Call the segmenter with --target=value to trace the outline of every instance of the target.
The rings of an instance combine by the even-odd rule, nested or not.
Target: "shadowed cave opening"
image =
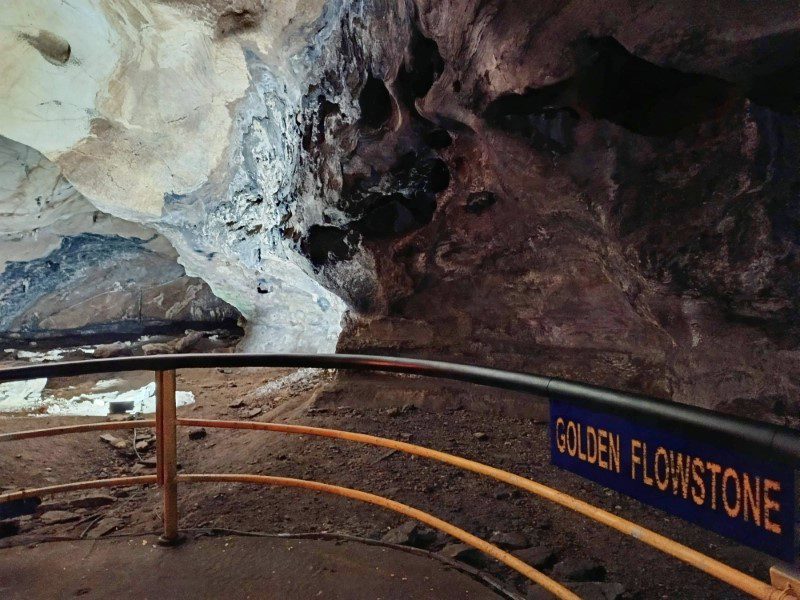
[[[413,23],[411,38],[407,54],[407,58],[401,66],[397,78],[397,83],[403,97],[403,101],[412,107],[414,99],[424,97],[444,70],[444,61],[439,52],[437,43],[433,40],[424,36],[417,25]]]
[[[364,86],[359,96],[359,105],[361,113],[361,121],[366,126],[375,129],[379,129],[385,125],[391,117],[393,108],[392,99],[390,94],[384,82],[380,79],[375,77],[370,73]]]
[[[493,126],[537,141],[545,148],[550,145],[564,151],[571,146],[571,129],[581,115],[613,122],[633,132],[648,136],[673,136],[687,128],[714,118],[722,113],[729,101],[737,96],[735,85],[713,76],[685,72],[651,63],[632,54],[612,37],[580,40],[574,48],[578,68],[572,77],[550,86],[529,90],[522,94],[506,94],[491,102],[484,112],[484,118]]]

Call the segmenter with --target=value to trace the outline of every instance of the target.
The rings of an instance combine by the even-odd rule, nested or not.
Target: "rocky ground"
[[[98,540],[71,540],[3,550],[0,589],[5,600],[25,600],[54,597],[53,570],[59,571],[58,598],[81,597],[85,600],[112,598],[150,598],[156,589],[160,598],[279,598],[283,600],[303,600],[314,597],[332,600],[351,600],[354,590],[359,590],[359,598],[393,599],[455,597],[473,600],[496,600],[512,597],[479,576],[469,567],[414,548],[363,543],[355,540],[233,535],[199,538],[176,548],[161,548],[151,534],[121,538],[116,536]]]
[[[569,581],[589,598],[733,598],[734,591],[697,571],[602,526],[502,484],[443,465],[381,449],[330,440],[257,432],[188,429],[179,431],[179,459],[181,472],[235,472],[282,475],[330,482],[373,492],[422,508],[506,548],[560,580]],[[549,465],[545,408],[537,400],[436,382],[390,376],[346,377],[327,372],[282,370],[218,369],[180,372],[177,387],[195,392],[196,404],[178,411],[188,417],[289,422],[357,431],[401,439],[492,464],[552,486],[663,533],[764,579],[771,559]],[[337,532],[421,547],[474,565],[523,593],[537,597],[518,576],[489,559],[378,508],[306,492],[228,484],[205,484],[180,488],[181,527],[190,537],[218,530],[273,532]],[[5,443],[0,458],[1,485],[7,489],[100,477],[154,473],[154,446],[149,432],[113,432],[113,438],[96,433]],[[54,538],[88,538],[158,531],[160,522],[159,497],[155,489],[131,488],[83,495],[66,495],[44,500],[34,515],[2,522],[3,546],[23,545]],[[90,420],[83,418],[24,417],[0,419],[1,432]],[[375,393],[396,388],[396,393]]]

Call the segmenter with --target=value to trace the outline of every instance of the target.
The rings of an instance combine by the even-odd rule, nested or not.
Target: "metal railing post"
[[[177,473],[176,398],[176,374],[174,370],[156,371],[157,473],[158,482],[162,489],[163,507],[163,532],[159,541],[163,544],[170,545],[178,541]]]

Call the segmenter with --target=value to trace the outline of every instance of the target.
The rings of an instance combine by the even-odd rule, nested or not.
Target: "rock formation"
[[[454,143],[440,152],[452,174],[451,186],[440,196],[430,225],[374,249],[382,291],[370,315],[350,322],[339,343],[342,349],[386,351],[453,357],[581,379],[768,418],[797,415],[798,357],[796,342],[798,306],[798,85],[796,81],[799,13],[783,4],[726,3],[724,12],[710,4],[661,2],[636,8],[625,2],[419,2],[419,30],[436,46],[443,68],[428,93],[414,103],[421,117],[448,130]],[[399,76],[386,84],[396,97],[404,83]]]
[[[420,0],[164,1],[11,2],[0,21],[13,34],[0,42],[0,72],[13,84],[0,99],[0,134],[41,152],[92,205],[104,213],[153,228],[171,242],[188,274],[202,278],[219,297],[235,306],[248,321],[247,349],[332,350],[397,353],[458,359],[569,377],[772,418],[796,413],[800,370],[796,345],[798,305],[798,62],[800,13],[785,2],[689,2]]]
[[[215,327],[236,322],[238,312],[230,306],[216,298],[202,280],[186,276],[184,269],[176,262],[176,252],[162,236],[143,226],[112,217],[97,210],[61,175],[58,168],[35,150],[0,137],[0,275],[0,339],[9,338],[5,343],[23,340],[71,338],[114,338],[161,331],[170,332],[187,327]]]

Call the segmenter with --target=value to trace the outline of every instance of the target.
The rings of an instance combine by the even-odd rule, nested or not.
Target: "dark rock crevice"
[[[638,134],[649,136],[674,136],[687,128],[714,118],[720,114],[737,93],[734,85],[712,76],[683,72],[651,63],[630,53],[613,38],[587,38],[574,43],[577,68],[572,77],[550,86],[529,90],[522,94],[506,94],[490,102],[482,116],[493,126],[529,138],[546,150],[548,143],[561,152],[571,149],[571,131],[580,115],[612,122]]]
[[[365,126],[372,129],[380,129],[386,125],[392,116],[393,110],[393,100],[385,84],[382,80],[375,77],[370,73],[359,96],[359,105],[361,113],[361,123]]]
[[[147,246],[148,240],[111,235],[84,233],[62,238],[60,246],[44,257],[23,262],[9,262],[0,276],[0,328],[26,339],[76,337],[82,332],[87,337],[117,332],[121,335],[159,331],[177,331],[190,326],[202,328],[235,324],[239,315],[234,308],[215,297],[207,286],[199,280],[187,276],[183,267],[172,258],[150,250]]]
[[[400,67],[396,80],[396,86],[401,93],[401,97],[408,106],[413,106],[415,99],[424,97],[444,70],[444,61],[439,52],[437,43],[433,40],[424,36],[415,21],[411,23],[411,38],[405,59]]]
[[[737,111],[732,112],[716,124],[706,124],[694,139],[683,137],[654,144],[632,142],[618,145],[614,178],[617,190],[608,213],[622,243],[636,259],[634,266],[651,280],[669,286],[673,291],[711,301],[729,322],[758,328],[783,346],[790,342],[798,325],[800,280],[800,241],[798,237],[798,177],[794,164],[800,154],[797,119],[747,102]],[[759,134],[757,138],[739,133],[742,122]]]
[[[369,60],[362,50],[357,51],[352,40],[342,46],[354,54],[352,64],[363,69],[358,96],[359,118],[355,126],[358,143],[342,163],[342,191],[335,207],[346,220],[337,217],[336,224],[324,223],[310,225],[299,246],[316,268],[354,259],[361,245],[405,235],[430,223],[437,206],[437,196],[449,186],[450,172],[446,162],[439,157],[438,151],[451,145],[453,140],[449,132],[422,117],[415,107],[415,101],[427,93],[445,66],[436,43],[422,34],[416,21],[411,20],[407,45],[395,68],[385,66],[379,70],[371,69]],[[316,130],[307,123],[303,147],[318,153],[312,146],[327,138],[334,144],[340,132],[332,131],[322,114],[315,116]],[[375,74],[395,71],[396,75],[384,80]],[[319,101],[320,106],[327,102],[321,94]],[[342,130],[347,135],[352,135],[353,130]],[[342,79],[338,73],[330,76]],[[364,66],[358,64],[359,56]]]

